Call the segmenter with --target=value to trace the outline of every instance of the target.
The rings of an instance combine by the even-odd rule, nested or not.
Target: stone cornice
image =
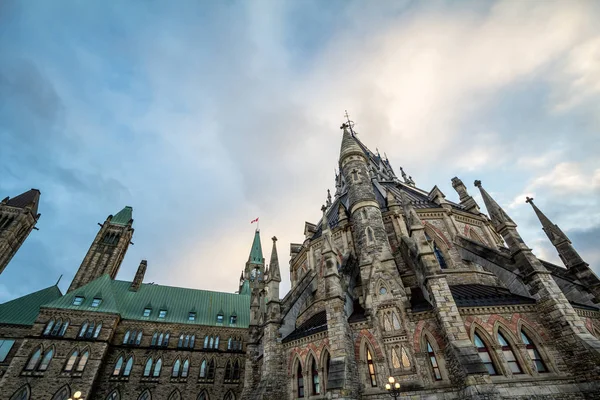
[[[328,337],[328,331],[323,331],[308,336],[293,340],[284,344],[284,348],[288,348],[293,347],[299,345],[305,344],[326,338]]]

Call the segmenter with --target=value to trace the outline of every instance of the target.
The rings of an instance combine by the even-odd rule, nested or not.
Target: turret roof
[[[40,192],[38,189],[31,189],[13,198],[9,198],[7,205],[14,207],[21,208],[31,207],[32,213],[35,216],[38,212],[38,207]]]
[[[248,261],[248,262],[253,263],[263,263],[264,261],[261,244],[260,237],[260,231],[257,229],[255,232],[255,234]]]
[[[132,219],[132,212],[133,210],[131,206],[125,206],[124,208],[115,215],[113,217],[110,222],[111,224],[116,225],[122,225],[124,226],[128,224]]]

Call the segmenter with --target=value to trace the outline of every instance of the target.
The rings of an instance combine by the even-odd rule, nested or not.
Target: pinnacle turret
[[[542,228],[550,240],[555,246],[564,242],[571,243],[567,236],[562,231],[557,225],[552,223],[546,215],[533,203],[534,198],[526,197],[526,203],[530,203],[542,225]]]
[[[281,282],[281,277],[278,259],[276,244],[277,239],[275,236],[272,238],[273,244],[269,267],[269,271],[267,283],[273,281]]]
[[[488,212],[490,219],[496,230],[500,232],[502,227],[509,226],[516,227],[515,223],[494,199],[490,196],[488,192],[483,188],[480,180],[476,180],[474,184],[480,191]]]

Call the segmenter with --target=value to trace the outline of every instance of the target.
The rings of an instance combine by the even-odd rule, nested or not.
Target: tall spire
[[[261,244],[260,237],[260,231],[257,229],[255,232],[255,234],[248,261],[250,263],[254,263],[259,264],[264,263],[264,261]]]
[[[491,220],[496,230],[500,231],[502,227],[506,226],[514,227],[518,226],[514,222],[508,215],[489,194],[483,187],[480,180],[476,180],[474,183],[475,186],[479,188]]]
[[[548,217],[535,205],[532,198],[526,196],[526,202],[531,205],[542,225],[542,228],[552,243],[556,248],[561,259],[567,268],[572,268],[579,265],[587,265],[585,262],[571,244],[571,242],[567,236],[557,225],[552,223]]]
[[[353,130],[354,123],[349,119],[347,111],[345,115],[347,120],[347,121],[341,125],[340,129],[343,129],[343,134],[339,161],[342,162],[342,160],[348,156],[353,154],[365,157],[364,156],[364,153],[355,138],[355,133]]]
[[[267,282],[274,281],[281,282],[281,277],[278,259],[276,244],[277,239],[275,236],[272,238],[273,244],[269,267],[269,273]]]

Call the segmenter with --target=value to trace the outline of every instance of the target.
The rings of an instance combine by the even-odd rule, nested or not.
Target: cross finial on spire
[[[528,203],[532,204],[534,199],[535,198],[528,197],[527,195],[526,199],[526,203]]]
[[[341,125],[340,129],[343,129],[348,128],[353,136],[356,134],[353,130],[354,124],[354,122],[350,120],[347,110],[345,110],[345,114],[346,122],[345,122]]]

